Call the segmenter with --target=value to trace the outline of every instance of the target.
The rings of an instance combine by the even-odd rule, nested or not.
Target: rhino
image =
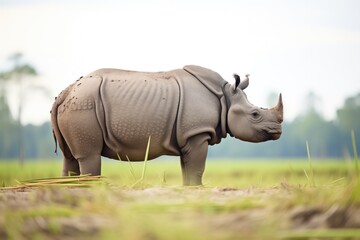
[[[55,99],[51,112],[51,121],[56,147],[57,142],[63,153],[63,175],[77,175],[82,174],[101,175],[101,156],[118,160],[143,161],[150,137],[152,142],[149,146],[147,159],[151,160],[162,155],[180,156],[183,181],[183,185],[202,185],[202,179],[209,145],[217,144],[228,135],[244,141],[253,142],[260,142],[279,139],[282,132],[283,106],[281,93],[276,106],[270,109],[262,108],[255,106],[249,102],[244,91],[249,85],[249,75],[241,82],[239,75],[234,74],[235,84],[230,84],[226,81],[216,72],[203,67],[192,65],[188,65],[180,69],[163,72],[143,72],[114,69],[100,69],[82,77],[62,91]]]

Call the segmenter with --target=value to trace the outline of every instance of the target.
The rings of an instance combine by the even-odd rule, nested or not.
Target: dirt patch
[[[316,202],[310,204],[306,201],[300,202],[295,201],[302,192],[294,191],[287,186],[265,189],[207,188],[155,187],[140,189],[121,188],[114,186],[96,188],[67,188],[63,187],[43,188],[35,188],[19,190],[0,191],[0,239],[26,239],[34,237],[50,237],[54,239],[90,239],[105,235],[107,239],[117,239],[121,237],[129,239],[167,239],[174,234],[189,232],[194,239],[206,237],[208,239],[233,239],[240,234],[249,238],[275,234],[287,238],[279,233],[286,231],[302,231],[312,229],[329,229],[336,228],[347,229],[360,228],[360,206],[337,203],[323,204]]]

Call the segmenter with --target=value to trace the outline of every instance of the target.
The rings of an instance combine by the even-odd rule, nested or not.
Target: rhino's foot
[[[202,181],[201,179],[199,180],[188,181],[184,180],[183,182],[183,186],[202,186]]]
[[[186,162],[182,162],[182,166],[183,184],[185,186],[197,186],[202,185],[202,178],[205,166],[205,160],[201,160],[203,161],[196,161]]]

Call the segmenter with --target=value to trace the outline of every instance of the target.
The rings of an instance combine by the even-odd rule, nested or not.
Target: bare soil
[[[180,239],[191,236],[195,239],[221,239],[258,238],[289,239],[296,238],[291,234],[312,230],[335,229],[349,229],[360,228],[360,206],[353,204],[345,204],[337,202],[331,202],[326,204],[306,198],[316,196],[316,194],[306,194],[293,189],[287,185],[265,189],[206,188],[154,187],[135,189],[113,186],[94,188],[72,188],[64,187],[42,188],[29,188],[17,190],[0,190],[0,239],[30,239],[34,238],[67,239],[89,239],[101,237],[105,239],[163,239],[176,236]],[[297,201],[300,194],[305,195],[304,199]]]

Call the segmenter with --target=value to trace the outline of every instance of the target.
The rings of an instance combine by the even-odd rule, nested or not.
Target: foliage
[[[0,72],[0,89],[2,93],[2,94],[6,94],[6,83],[13,81],[21,86],[22,79],[25,77],[30,76],[36,76],[37,72],[35,68],[30,64],[26,63],[23,62],[23,55],[20,53],[16,53],[9,57],[9,61],[12,62],[12,68],[6,71]]]
[[[29,64],[23,63],[22,59],[23,57],[21,53],[16,53],[9,58],[13,65],[11,69],[0,73],[0,94],[5,97],[6,95],[7,82],[12,82],[16,84],[18,88],[18,96],[19,100],[17,112],[17,135],[18,157],[22,165],[24,158],[24,133],[22,123],[22,114],[24,102],[23,81],[24,78],[29,79],[28,77],[37,75],[36,69]]]
[[[14,133],[16,133],[16,125],[11,115],[11,113],[9,107],[7,103],[7,100],[4,95],[0,93],[0,158],[4,158],[8,157],[12,155],[11,153],[15,153],[16,156],[18,151],[17,146],[16,140],[18,140],[14,137]]]
[[[337,116],[339,124],[342,130],[349,132],[353,129],[358,130],[360,130],[360,120],[359,122],[360,116],[360,93],[357,94],[357,95],[347,98],[343,107],[337,111]]]
[[[24,126],[23,130],[24,132],[24,156],[28,159],[45,158],[49,157],[54,158],[58,157],[54,153],[54,144],[50,122],[47,122],[39,126],[29,124],[29,125]],[[17,123],[14,121],[5,122],[1,121],[0,124],[0,159],[14,159],[18,158],[18,150],[19,152],[18,144],[17,127]]]

